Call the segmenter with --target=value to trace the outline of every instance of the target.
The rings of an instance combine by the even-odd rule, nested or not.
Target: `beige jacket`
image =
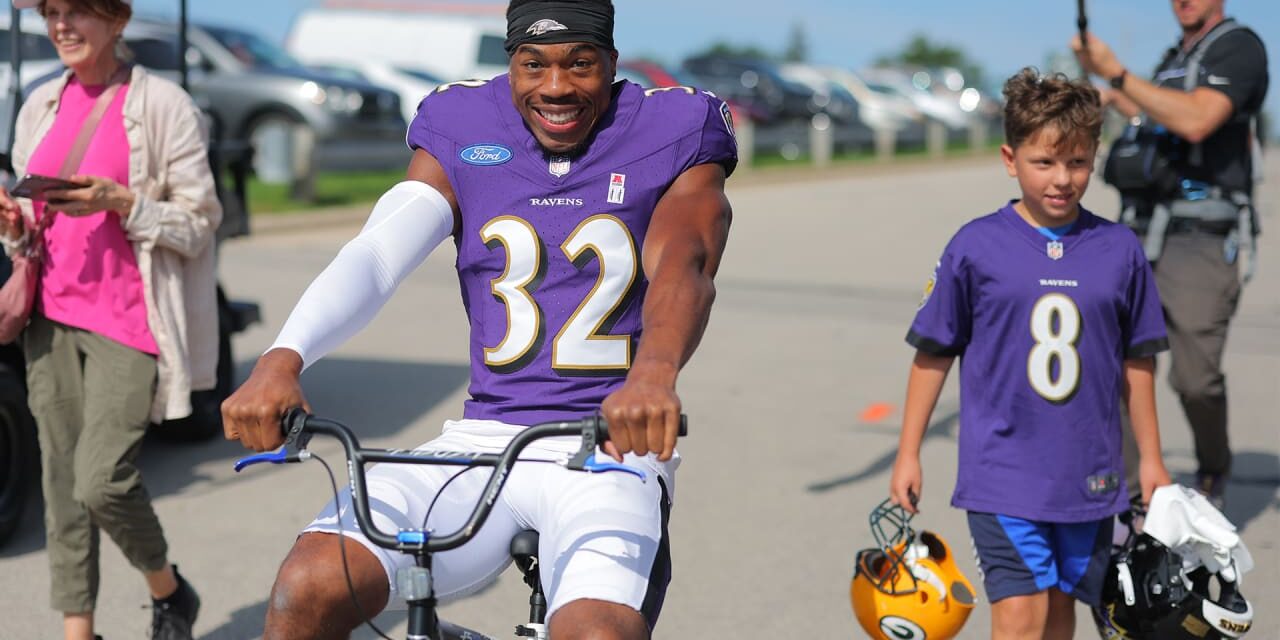
[[[134,65],[122,112],[129,146],[129,187],[137,201],[124,220],[125,231],[132,243],[143,283],[149,327],[159,348],[157,386],[151,414],[153,422],[191,415],[190,391],[214,388],[218,355],[218,317],[215,268],[215,231],[223,218],[207,156],[207,127],[192,98],[177,85]],[[59,81],[50,81],[38,87],[24,103],[18,116],[12,160],[16,175],[24,175],[33,151],[53,125],[61,94],[71,75],[68,70]]]

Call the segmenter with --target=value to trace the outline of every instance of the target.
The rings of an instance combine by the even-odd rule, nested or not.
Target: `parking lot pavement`
[[[911,350],[902,340],[926,279],[945,242],[962,222],[1000,206],[1017,189],[995,160],[790,180],[730,179],[735,218],[709,332],[680,382],[692,433],[679,445],[683,458],[671,527],[675,573],[656,638],[861,638],[849,604],[848,587],[856,550],[872,544],[865,516],[885,496]],[[330,491],[323,470],[316,464],[232,474],[239,446],[219,441],[197,446],[147,445],[142,464],[178,563],[200,590],[205,604],[196,627],[201,638],[243,640],[260,634],[269,585],[298,528],[310,520]],[[303,377],[316,411],[357,425],[368,446],[408,446],[427,439],[461,409],[467,375],[466,330],[448,244],[408,281],[371,327]],[[1259,614],[1252,638],[1280,638],[1280,616],[1267,607],[1280,583],[1280,553],[1270,532],[1280,527],[1280,447],[1274,421],[1280,410],[1275,376],[1280,364],[1280,176],[1273,166],[1262,200],[1273,205],[1263,224],[1261,272],[1247,290],[1233,329],[1227,358],[1237,475],[1229,490],[1228,515],[1241,526],[1258,566],[1243,583]],[[223,247],[222,279],[237,296],[262,302],[265,322],[237,338],[241,374],[270,341],[301,291],[357,227],[350,225],[254,235]],[[0,639],[55,636],[58,618],[46,609],[48,583],[39,517],[31,510],[24,534],[0,552]],[[969,579],[977,582],[963,514],[947,506],[954,476],[957,391],[954,376],[944,392],[924,449],[925,485],[918,525],[947,537]],[[109,640],[143,637],[148,617],[144,585],[109,542],[104,544],[100,630]],[[527,612],[527,595],[514,571],[477,597],[445,606],[443,616],[505,638]],[[1163,378],[1157,395],[1169,467],[1184,482],[1194,469],[1189,429]],[[986,638],[989,616],[985,601],[974,613],[961,638]],[[1114,196],[1097,183],[1085,203],[1104,215],[1114,205]],[[402,614],[381,616],[393,637],[403,637]],[[1097,637],[1082,609],[1076,638]],[[318,447],[332,462],[334,447]]]

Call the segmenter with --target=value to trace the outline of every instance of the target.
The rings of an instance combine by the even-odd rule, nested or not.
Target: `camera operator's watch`
[[[1109,83],[1112,88],[1118,90],[1123,90],[1124,83],[1127,77],[1127,70],[1124,69],[1117,75],[1109,79]]]

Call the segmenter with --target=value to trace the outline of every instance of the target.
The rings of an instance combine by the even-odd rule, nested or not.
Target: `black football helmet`
[[[1114,547],[1100,605],[1091,610],[1100,635],[1105,640],[1229,640],[1243,637],[1252,626],[1253,608],[1241,592],[1238,584],[1201,566],[1189,572],[1184,570],[1181,558],[1150,535],[1137,533],[1132,525],[1134,513],[1122,515],[1121,520],[1130,529],[1124,544]]]

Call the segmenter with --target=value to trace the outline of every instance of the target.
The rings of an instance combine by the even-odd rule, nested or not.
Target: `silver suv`
[[[307,69],[274,44],[250,32],[234,28],[194,24],[189,27],[187,59],[190,75],[190,90],[213,119],[216,133],[225,139],[248,140],[256,149],[254,166],[261,178],[277,182],[298,178],[297,170],[398,168],[406,165],[410,155],[404,143],[405,127],[397,93],[378,86]],[[177,78],[177,38],[175,25],[134,18],[123,35],[141,65]],[[275,154],[297,150],[300,137],[304,147],[312,147],[311,157],[280,159]]]

